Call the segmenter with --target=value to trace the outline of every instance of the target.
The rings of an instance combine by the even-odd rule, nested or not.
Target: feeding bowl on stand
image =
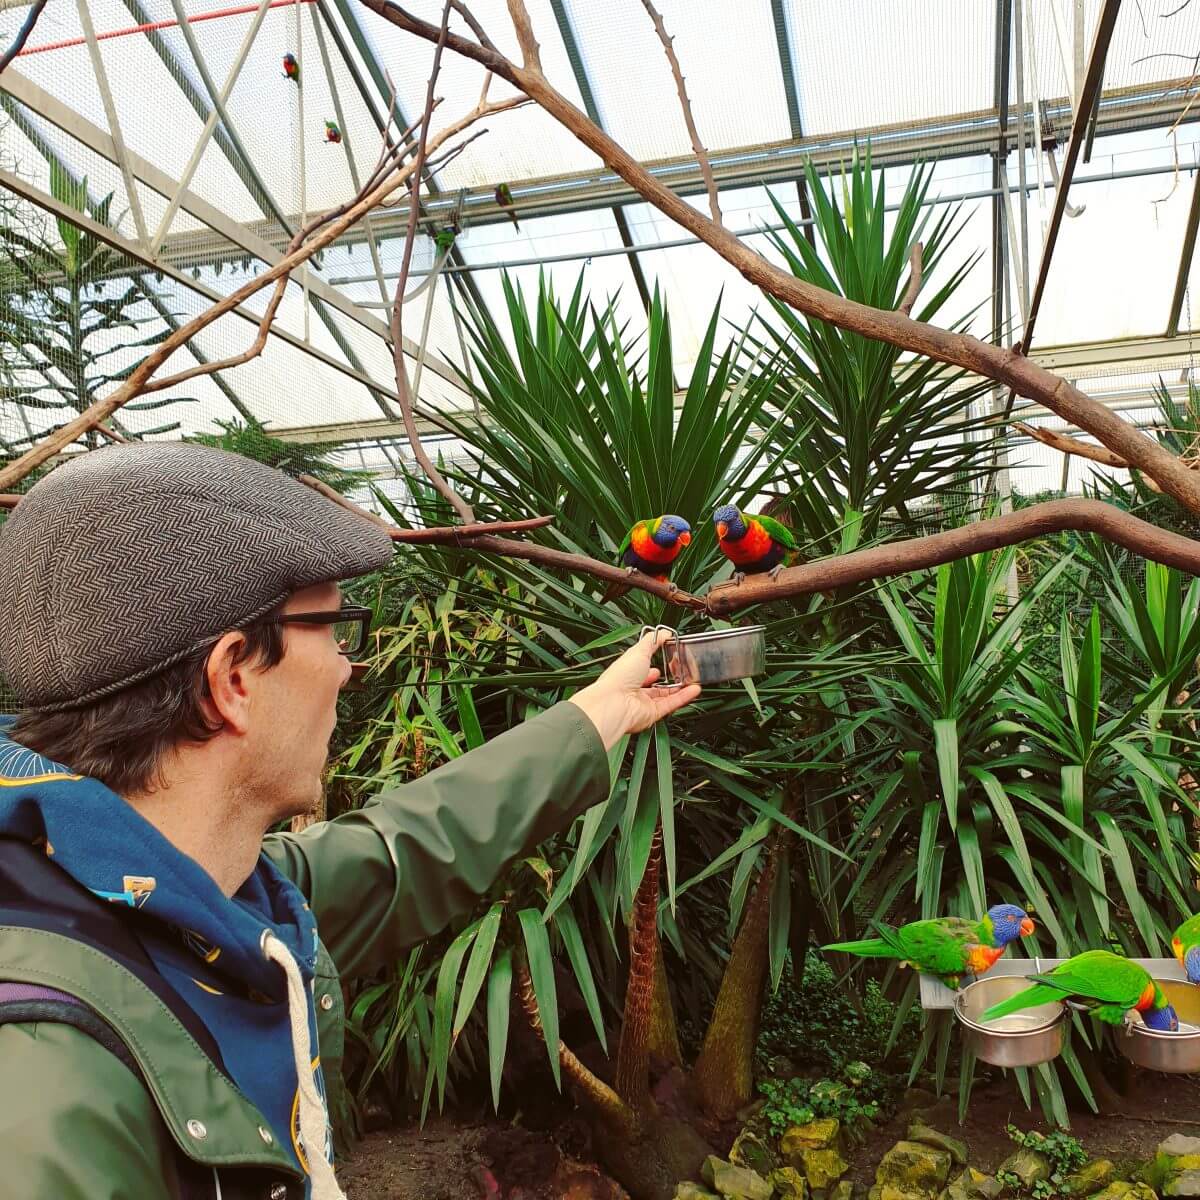
[[[1042,1004],[986,1022],[981,1017],[987,1009],[1027,988],[1030,984],[1025,977],[1009,975],[983,978],[957,992],[954,1004],[955,1016],[963,1027],[965,1042],[978,1059],[1005,1068],[1033,1066],[1053,1060],[1063,1051],[1067,1028],[1067,1014],[1063,1004],[1056,1002]]]
[[[1149,1029],[1136,1014],[1127,1022],[1116,1040],[1123,1055],[1139,1066],[1167,1073],[1200,1073],[1200,987],[1181,980],[1171,979],[1156,979],[1168,1001],[1175,1009],[1181,1024],[1180,1031],[1172,1033]]]
[[[642,636],[651,631],[667,630],[673,637],[661,646],[665,666],[659,687],[675,687],[691,683],[712,684],[731,681],[759,674],[765,669],[765,625],[712,630],[682,635],[670,626],[643,627]]]

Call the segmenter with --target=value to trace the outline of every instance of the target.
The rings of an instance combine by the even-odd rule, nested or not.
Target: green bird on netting
[[[459,230],[453,226],[445,226],[436,231],[433,238],[436,248],[440,254],[446,253],[454,246]]]
[[[989,1008],[983,1013],[983,1021],[989,1021],[1030,1007],[1052,1002],[1074,1001],[1087,1007],[1094,1017],[1111,1024],[1121,1025],[1127,1012],[1137,1011],[1148,1028],[1162,1032],[1176,1032],[1179,1028],[1178,1016],[1160,987],[1145,969],[1137,963],[1106,950],[1089,950],[1070,958],[1048,972],[1029,976],[1032,986]]]
[[[499,183],[494,190],[494,197],[497,204],[503,209],[511,210],[514,204],[514,198],[508,183]],[[519,222],[514,212],[510,211],[508,213],[515,229],[519,232]]]
[[[823,946],[823,950],[844,952],[866,957],[894,959],[923,973],[937,977],[950,988],[957,988],[962,975],[981,975],[994,966],[1011,942],[1034,933],[1035,924],[1019,906],[1008,904],[993,905],[980,921],[957,917],[946,917],[915,921],[898,928],[876,923],[879,937]]]

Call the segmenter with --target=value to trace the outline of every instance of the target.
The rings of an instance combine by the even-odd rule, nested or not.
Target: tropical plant
[[[13,222],[0,223],[0,353],[6,364],[0,399],[15,406],[27,425],[25,437],[6,438],[2,455],[11,457],[45,434],[44,419],[33,415],[46,411],[69,418],[86,409],[107,388],[124,380],[144,353],[166,339],[173,331],[150,301],[149,285],[129,276],[126,259],[103,240],[63,215],[54,220],[58,238],[41,229],[25,229]],[[87,177],[75,180],[57,160],[50,160],[50,190],[57,202],[103,225],[115,227],[120,221],[111,214],[112,193],[97,203],[90,202]],[[195,398],[174,395],[138,401],[125,407],[131,412],[159,409]],[[142,435],[177,430],[178,421],[141,431]],[[88,435],[94,445],[99,434]]]

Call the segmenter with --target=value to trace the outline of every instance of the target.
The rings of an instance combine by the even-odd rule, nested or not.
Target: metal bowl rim
[[[1190,1044],[1194,1045],[1200,1043],[1200,1029],[1193,1033],[1187,1033],[1171,1032],[1151,1029],[1140,1022],[1127,1022],[1126,1028],[1130,1036],[1136,1036],[1154,1040],[1169,1041],[1173,1044]]]
[[[993,1024],[982,1024],[973,1020],[963,1012],[965,989],[955,998],[954,1012],[957,1020],[968,1028],[986,1036],[1007,1039],[1020,1039],[1038,1035],[1053,1029],[1064,1021],[1067,1015],[1067,1010],[1061,1002],[1050,1001],[1046,1003],[1057,1005],[1058,1013],[1043,1024],[1024,1030],[1005,1030],[996,1028]]]
[[[734,638],[746,635],[757,635],[765,631],[765,625],[752,626],[727,629],[712,630],[696,633],[678,634],[674,641],[684,645]],[[668,648],[673,644],[669,641],[665,643],[663,649]]]

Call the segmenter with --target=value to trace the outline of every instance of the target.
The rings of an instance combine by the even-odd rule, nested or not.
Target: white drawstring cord
[[[261,943],[266,957],[283,969],[287,983],[287,999],[291,1038],[299,1086],[299,1111],[300,1137],[308,1164],[312,1188],[312,1200],[346,1200],[326,1155],[326,1147],[329,1131],[327,1111],[313,1079],[311,1045],[309,1033],[309,1004],[299,969],[289,949],[269,930],[264,930]]]

